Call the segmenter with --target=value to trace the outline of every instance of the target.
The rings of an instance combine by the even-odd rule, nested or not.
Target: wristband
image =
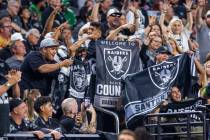
[[[13,85],[11,84],[8,82],[4,84],[4,85],[9,88]]]

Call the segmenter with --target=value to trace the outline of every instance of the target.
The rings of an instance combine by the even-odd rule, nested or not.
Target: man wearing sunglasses
[[[106,38],[111,30],[117,29],[121,24],[120,23],[120,18],[122,14],[119,10],[115,8],[112,8],[108,10],[107,15],[107,23],[103,23],[102,26],[102,38]]]
[[[8,12],[5,10],[1,10],[0,13],[0,49],[4,48],[9,44],[11,35],[12,28],[11,23],[11,19]]]

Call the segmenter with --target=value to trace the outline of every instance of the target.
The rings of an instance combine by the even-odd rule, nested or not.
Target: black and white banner
[[[69,95],[75,97],[73,98],[83,99],[85,95],[89,81],[89,73],[87,73],[88,70],[86,69],[90,67],[88,67],[83,62],[77,63],[76,63],[71,66],[70,67],[70,79],[69,83],[70,81],[69,88]]]
[[[160,64],[152,66],[145,70],[141,72],[131,75],[127,76],[125,79],[125,91],[123,96],[124,102],[124,106],[126,122],[128,124],[131,120],[137,116],[140,116],[146,114],[150,112],[158,106],[161,102],[167,98],[171,87],[175,85],[180,87],[181,94],[182,93],[184,93],[183,96],[187,96],[189,92],[191,83],[190,66],[190,61],[191,61],[188,55],[184,54],[179,56],[174,57],[167,61],[165,61]]]
[[[135,73],[139,71],[140,69],[139,53],[139,49],[136,44],[137,43],[131,42],[119,41],[115,41],[101,40],[103,41],[98,41],[96,47],[96,94],[94,100],[94,104],[97,106],[104,107],[113,108],[120,104],[119,100],[121,96],[121,82],[122,78],[129,74]]]
[[[206,101],[204,99],[200,98],[194,98],[196,99],[191,99],[179,102],[168,103],[167,105],[160,109],[160,113],[170,113],[185,112],[192,112],[198,110],[196,111],[200,110],[199,108],[203,105],[205,105]],[[190,116],[192,117],[191,118],[195,120],[200,120],[200,117],[194,114]],[[187,119],[186,117],[185,115],[185,119]]]

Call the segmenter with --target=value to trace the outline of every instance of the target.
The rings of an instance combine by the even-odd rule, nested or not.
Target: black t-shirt
[[[6,47],[0,50],[0,59],[5,60],[11,57],[12,55],[12,54],[9,47]]]
[[[0,112],[1,110],[0,117],[0,138],[2,134],[10,132],[9,131],[9,106],[8,95],[9,94],[5,93],[4,94],[0,96]],[[7,81],[4,76],[6,73],[7,75],[8,69],[9,71],[7,64],[3,62],[5,61],[0,60],[0,85],[2,85],[7,82]]]
[[[27,40],[25,41],[24,42],[25,47],[26,45],[26,50],[27,54],[32,51],[38,51],[39,49],[39,45],[33,45]]]
[[[20,83],[21,91],[23,91],[26,89],[39,89],[43,97],[44,96],[48,96],[50,92],[51,85],[52,79],[56,77],[58,72],[58,71],[53,72],[49,73],[40,73],[38,70],[39,67],[45,64],[51,64],[56,62],[47,62],[43,57],[40,51],[33,51],[27,55],[21,67],[22,75],[21,81]]]
[[[38,126],[31,122],[26,120],[23,120],[20,125],[16,124],[14,120],[13,121],[12,117],[10,117],[10,133],[16,133],[20,131],[31,131],[40,130],[40,128]]]
[[[49,118],[47,122],[41,117],[39,116],[35,121],[35,123],[38,127],[43,128],[54,129],[52,130],[57,129],[59,128],[59,123],[57,122],[58,121],[52,118]]]
[[[106,21],[105,23],[101,23],[102,39],[106,39],[106,38],[108,35],[110,30],[108,25]]]

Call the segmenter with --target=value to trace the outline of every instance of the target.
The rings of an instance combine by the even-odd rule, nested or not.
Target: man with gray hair
[[[18,17],[18,13],[20,9],[20,3],[16,0],[8,0],[7,10],[11,18],[13,23],[14,23],[20,27],[22,27],[22,25],[19,15]],[[20,28],[19,30],[21,30]]]
[[[20,69],[20,68],[24,60],[26,52],[26,50],[25,46],[23,42],[24,40],[21,34],[16,32],[17,33],[12,34],[11,38],[12,44],[10,47],[11,51],[13,55],[7,59],[6,58],[6,63],[8,64],[11,69],[21,70]]]
[[[26,52],[29,53],[31,51],[37,51],[39,47],[39,44],[41,35],[38,29],[34,28],[30,29],[26,34],[26,41],[24,43],[26,47],[27,45]]]
[[[78,105],[76,99],[72,98],[67,98],[61,104],[64,116],[62,118],[60,122],[62,130],[65,133],[73,133],[77,132],[84,133],[96,133],[96,114],[95,110],[91,104],[89,106],[85,106],[85,103],[82,103],[81,106],[81,112],[78,112]],[[90,121],[88,121],[87,117],[87,113],[90,113],[91,117]]]

